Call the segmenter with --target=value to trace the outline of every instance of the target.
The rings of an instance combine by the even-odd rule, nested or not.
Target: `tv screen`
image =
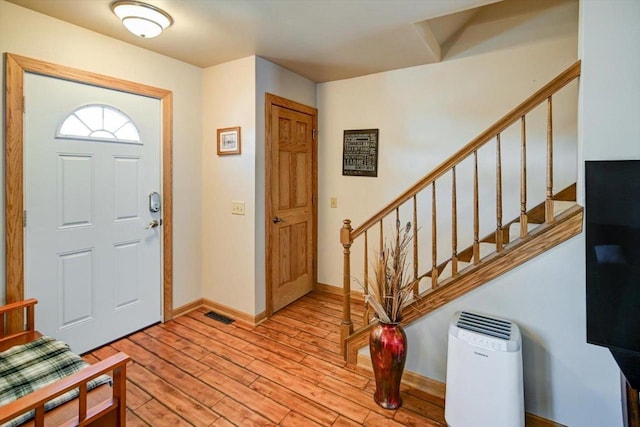
[[[585,165],[586,256],[587,336],[588,342],[610,348],[617,360],[621,358],[630,358],[637,361],[636,366],[640,364],[640,159],[629,161],[587,161]]]

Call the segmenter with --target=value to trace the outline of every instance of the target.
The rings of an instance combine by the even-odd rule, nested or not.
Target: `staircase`
[[[343,317],[340,328],[342,353],[347,362],[356,364],[358,350],[368,344],[369,332],[375,321],[360,292],[351,292],[352,277],[359,277],[366,285],[369,274],[370,253],[384,247],[385,224],[409,221],[413,223],[413,247],[410,255],[413,277],[420,284],[414,288],[414,301],[404,310],[402,325],[407,325],[438,308],[582,232],[583,208],[577,204],[575,179],[561,191],[554,192],[554,135],[553,104],[561,90],[580,76],[580,65],[578,61],[473,140],[360,226],[353,228],[349,219],[344,219],[340,234],[340,241],[343,247]],[[528,170],[534,168],[536,160],[527,162],[527,156],[536,152],[544,153],[543,172],[536,175],[544,175],[544,182],[527,182]],[[540,112],[540,107],[546,111],[542,131],[532,129],[528,122],[528,117]],[[520,155],[519,165],[502,163],[503,150],[516,148]],[[494,150],[495,160],[488,174],[485,159],[486,150]],[[495,211],[486,207],[487,193],[494,202]],[[459,184],[465,173],[471,182],[470,187]],[[520,136],[514,148],[513,140],[514,128]],[[446,193],[446,210],[442,207],[443,187]],[[363,261],[352,265],[352,257],[357,257]],[[486,175],[494,181],[486,188]],[[529,188],[541,188],[540,195]],[[505,220],[503,210],[512,216]],[[532,117],[531,122],[539,125],[539,121]],[[473,220],[464,222],[465,214]],[[470,200],[465,204],[463,200],[465,195]]]

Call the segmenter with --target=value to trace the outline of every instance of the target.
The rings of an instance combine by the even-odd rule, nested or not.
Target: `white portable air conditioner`
[[[495,318],[476,313],[464,311],[455,314],[449,327],[446,385],[445,420],[450,427],[525,427],[521,335],[517,325],[507,320]]]

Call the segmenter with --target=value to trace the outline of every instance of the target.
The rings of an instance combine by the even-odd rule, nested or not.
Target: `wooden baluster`
[[[396,216],[396,221],[394,225],[395,225],[396,233],[396,241],[395,243],[398,248],[400,244],[400,225],[399,212],[399,208],[398,206],[395,210]]]
[[[520,238],[524,239],[528,234],[527,198],[527,185],[526,162],[526,120],[524,114],[521,118],[521,184],[520,217]]]
[[[417,197],[415,194],[412,199],[413,199],[413,261],[413,265],[414,279],[415,283],[413,291],[414,297],[417,297],[419,294],[419,284],[417,280],[418,279],[419,265],[418,248],[418,226],[417,203]]]
[[[438,281],[438,277],[439,273],[437,267],[437,221],[436,214],[437,216],[436,201],[436,185],[435,180],[432,184],[432,268],[431,272],[432,282],[432,287],[433,289],[437,288]]]
[[[364,289],[364,293],[366,296],[369,292],[368,287],[369,282],[368,275],[368,264],[369,266],[368,257],[368,231],[364,231],[364,281],[363,285]],[[363,324],[366,325],[369,323],[369,304],[365,301],[364,305]]]
[[[452,277],[457,276],[458,272],[458,266],[457,243],[457,199],[456,176],[456,170],[454,165],[452,168],[452,260],[451,271]]]
[[[340,234],[340,241],[343,246],[343,317],[340,328],[341,336],[341,352],[344,358],[346,355],[346,346],[345,339],[353,333],[353,324],[351,320],[350,305],[350,283],[351,279],[350,268],[350,248],[352,243],[351,234],[352,230],[351,225],[351,221],[348,219],[344,219]]]
[[[496,140],[496,230],[495,234],[496,252],[501,252],[503,248],[503,236],[504,238],[502,227],[502,181],[501,158],[501,138],[499,133]]]
[[[473,193],[474,215],[474,232],[473,255],[473,259],[474,265],[477,265],[480,261],[479,234],[479,190],[478,167],[478,158],[477,151],[474,151],[474,174]]]
[[[547,182],[545,206],[545,222],[549,223],[553,222],[554,216],[554,209],[552,197],[553,197],[553,135],[552,112],[552,98],[550,95],[548,99],[547,124]]]

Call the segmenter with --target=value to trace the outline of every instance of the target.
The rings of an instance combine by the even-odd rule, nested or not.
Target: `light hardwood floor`
[[[127,426],[273,426],[444,426],[444,400],[408,387],[403,387],[404,406],[396,411],[384,410],[376,405],[372,397],[374,382],[372,373],[366,369],[347,367],[339,353],[339,327],[342,307],[341,299],[336,296],[319,292],[312,292],[253,329],[235,322],[229,326],[206,317],[204,308],[194,311],[164,324],[154,326],[85,355],[86,360],[94,362],[118,351],[128,352],[133,361],[128,367],[127,400]]]

